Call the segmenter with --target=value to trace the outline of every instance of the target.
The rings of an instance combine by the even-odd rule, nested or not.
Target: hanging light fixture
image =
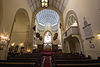
[[[42,7],[48,7],[48,0],[43,0],[41,1],[42,3]]]

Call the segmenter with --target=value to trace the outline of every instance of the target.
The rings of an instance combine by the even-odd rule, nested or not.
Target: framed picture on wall
[[[90,48],[95,48],[94,44],[92,43],[90,43]]]

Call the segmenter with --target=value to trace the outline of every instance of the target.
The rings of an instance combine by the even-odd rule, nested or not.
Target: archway
[[[66,25],[65,29],[66,28],[64,36],[65,34],[66,37],[63,42],[64,42],[64,46],[62,47],[64,47],[64,51],[69,53],[69,52],[74,53],[78,52],[76,53],[83,53],[83,46],[81,36],[79,27],[78,20],[76,13],[72,10],[71,10],[67,13],[65,27]],[[67,47],[67,51],[66,49]],[[75,30],[72,30],[73,29]],[[71,31],[72,31],[72,32],[71,33]],[[76,34],[76,32],[77,32],[77,33]],[[66,33],[67,33],[67,34],[66,35]]]
[[[50,7],[44,8],[41,7],[39,8],[33,12],[32,22],[31,26],[32,25],[33,28],[36,24],[35,25],[36,20],[35,22],[36,18],[37,13],[45,9],[47,9],[52,10],[57,12],[60,17],[59,22],[61,30],[61,34],[62,34],[64,30],[63,17],[62,13],[56,8],[52,7],[48,6]],[[32,30],[31,33],[33,33]],[[54,27],[53,29],[55,29]],[[34,39],[34,38],[33,37],[33,39]]]
[[[52,37],[51,32],[47,31],[44,35],[44,51],[51,51],[52,49]]]
[[[79,38],[73,37],[72,36],[69,40],[69,43],[70,53],[80,53],[80,43],[78,39]]]
[[[49,47],[47,51],[50,51],[52,49],[50,48],[51,46],[50,45],[47,45],[48,43],[45,43],[45,41],[44,41],[45,39],[44,38],[45,38],[45,36],[48,30],[48,32],[52,32],[52,36],[51,37],[52,39],[51,40],[54,41],[54,42],[52,42],[53,45],[58,45],[57,39],[53,39],[53,37],[55,33],[58,33],[58,27],[60,28],[59,24],[60,25],[60,19],[62,18],[59,16],[58,12],[55,11],[55,10],[52,9],[44,9],[40,11],[36,14],[36,21],[35,21],[37,24],[36,24],[37,25],[36,28],[38,29],[36,31],[39,32],[42,37],[44,37],[43,39],[44,39],[44,40],[40,40],[38,39],[38,42],[37,45],[42,45],[43,46],[42,44],[44,44],[45,46]],[[45,47],[44,47],[44,50],[45,50]],[[61,29],[59,29],[60,31]],[[55,42],[57,42],[57,44]],[[45,33],[45,34],[44,33]],[[43,34],[44,34],[44,35]],[[49,44],[50,44],[50,43]]]
[[[78,20],[78,18],[76,14],[73,10],[70,10],[67,14],[65,21],[66,20],[65,26],[67,26],[65,28],[66,30],[73,26],[79,27]]]
[[[10,43],[10,47],[13,46],[15,48],[18,46],[18,48],[17,52],[21,52],[20,51],[22,47],[27,48],[28,48],[29,32],[29,28],[30,28],[29,22],[29,18],[27,13],[26,10],[23,9],[19,9],[16,13],[13,24],[11,33],[10,38],[11,36],[10,40],[11,38]],[[15,49],[13,50],[15,51]]]

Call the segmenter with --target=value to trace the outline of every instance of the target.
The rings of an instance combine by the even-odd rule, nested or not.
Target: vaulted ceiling
[[[57,8],[59,11],[60,9],[60,11],[62,14],[67,4],[67,1],[69,0],[49,0],[49,4],[48,5],[52,7]],[[41,7],[42,3],[41,5],[41,0],[27,0],[32,11],[33,12],[40,7]]]
[[[47,30],[57,31],[58,29],[58,25],[60,18],[57,12],[53,10],[47,9],[43,9],[45,10],[41,10],[41,11],[37,13],[36,18],[37,22],[39,25],[37,26],[41,26],[37,28],[42,31]],[[55,28],[54,29],[54,27],[55,27]]]
[[[45,10],[41,10],[41,11],[37,13],[36,18],[36,19],[40,25],[45,26],[47,25],[45,24],[50,24],[52,27],[58,24],[60,18],[59,17],[59,16],[56,11],[55,11],[48,9],[43,9]]]
[[[51,30],[52,32],[57,32],[58,31],[58,27],[59,26],[58,23],[59,23],[59,18],[60,18],[60,16],[58,16],[58,14],[56,13],[56,11],[53,11],[53,10],[46,10],[45,9],[39,12],[38,12],[38,14],[36,15],[36,19],[38,23],[38,31],[40,31],[42,32],[46,30]],[[68,0],[48,0],[48,6],[58,9],[62,13],[63,13],[67,4]],[[39,8],[42,7],[42,2],[41,2],[42,0],[27,0],[27,2],[28,2],[29,6],[33,13],[36,10]],[[50,24],[49,24],[50,23]],[[50,25],[50,26],[49,26]]]

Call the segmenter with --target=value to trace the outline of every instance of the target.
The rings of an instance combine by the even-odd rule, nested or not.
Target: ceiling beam
[[[63,1],[61,7],[61,12],[64,12],[62,11],[63,9],[64,0],[61,1]]]
[[[54,6],[54,0],[52,0],[52,6]]]
[[[61,3],[60,5],[61,1],[62,0],[59,0],[58,4],[59,2],[59,8],[58,8],[59,10]]]
[[[47,0],[49,1],[48,6],[51,5],[49,6],[54,7],[60,10],[60,12],[63,12],[67,4],[67,0]],[[31,11],[35,11],[37,8],[41,7],[42,3],[41,5],[41,0],[26,0],[29,2],[30,8],[33,10]]]
[[[55,0],[55,7],[58,8],[58,3],[57,5],[58,1],[59,0]]]
[[[36,10],[38,8],[37,1],[38,0],[35,0]]]
[[[36,10],[34,8],[34,4],[33,0],[31,0],[32,5],[34,10]]]

